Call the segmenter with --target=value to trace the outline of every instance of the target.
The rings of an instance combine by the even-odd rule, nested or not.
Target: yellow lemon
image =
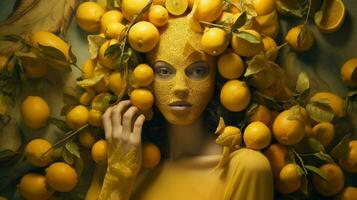
[[[82,78],[84,79],[88,79],[93,77],[93,73],[96,65],[96,60],[94,59],[89,59],[85,61],[82,67]]]
[[[62,52],[67,59],[69,59],[69,45],[62,39],[56,35],[52,33],[44,31],[36,31],[38,32],[34,32],[30,35],[30,39],[31,43],[37,46],[39,44],[43,46],[49,46],[57,49]]]
[[[353,86],[357,86],[357,58],[352,58],[348,60],[343,64],[343,65],[340,70],[341,79],[348,85]]]
[[[113,45],[118,44],[118,40],[114,39],[111,39],[102,44],[99,50],[98,56],[98,60],[101,65],[109,69],[113,69],[114,67],[114,62],[116,58],[116,55],[105,55],[106,51],[109,47]]]
[[[323,10],[319,12],[316,12],[314,18],[315,23],[319,30],[326,33],[330,33],[335,32],[340,29],[344,22],[346,13],[345,8],[343,1],[339,0],[329,0],[331,1],[326,1],[326,4],[324,4]]]
[[[290,118],[293,114],[294,113],[290,110],[285,110],[278,115],[274,121],[273,126],[273,133],[274,137],[278,140],[279,143],[287,145],[293,145],[298,143],[304,138],[305,134],[305,124],[304,122],[297,119],[294,119]]]
[[[230,51],[228,51],[219,56],[218,63],[218,70],[221,76],[225,78],[226,79],[237,79],[243,75],[245,69],[244,67],[244,63],[241,57],[235,53]]]
[[[277,183],[277,189],[280,193],[287,194],[295,192],[301,187],[301,177],[298,173],[298,168],[297,164],[286,164],[281,170],[279,175],[279,179]]]
[[[23,102],[21,108],[21,110],[22,118],[27,126],[34,129],[40,128],[46,126],[48,119],[50,115],[50,109],[48,104],[43,98],[36,96],[28,96]]]
[[[334,137],[335,133],[335,129],[333,124],[328,122],[320,122],[312,128],[312,130],[311,135],[317,139],[323,146],[325,146],[329,145],[332,141]]]
[[[345,187],[341,193],[340,191],[340,193],[336,199],[337,200],[354,200],[356,198],[357,194],[357,188],[352,186],[347,186],[349,187]]]
[[[100,30],[100,26],[101,18],[105,11],[98,3],[94,2],[82,2],[78,7],[76,13],[76,20],[78,24],[84,31],[92,33],[94,32],[98,32]]]
[[[255,43],[253,43],[247,40],[242,38],[235,35],[232,36],[231,44],[234,51],[235,52],[239,55],[245,57],[252,57],[256,55],[262,51],[263,50],[263,46],[262,39],[260,34],[254,30],[249,30],[251,29],[247,30],[243,30],[242,32],[243,32],[251,37],[254,37],[257,42]]]
[[[93,146],[91,152],[92,158],[97,164],[102,165],[106,164],[107,162],[107,141],[105,140],[98,140]]]
[[[271,112],[266,106],[262,105],[258,105],[253,112],[255,112],[249,117],[249,121],[251,122],[258,121],[262,122],[266,125],[269,126],[272,120],[272,116]]]
[[[322,179],[320,176],[314,174],[313,179],[313,184],[316,189],[321,195],[326,196],[331,196],[335,195],[339,192],[344,188],[345,177],[343,172],[339,166],[334,164],[328,163],[329,164],[325,164],[320,167],[320,171],[325,175],[327,180]]]
[[[264,154],[268,159],[272,168],[273,176],[276,180],[278,180],[280,173],[281,169],[285,166],[286,159],[285,159],[288,152],[288,151],[287,147],[278,143],[277,144],[273,144],[268,147]]]
[[[196,9],[194,13],[194,17],[199,21],[213,22],[218,19],[223,11],[223,0],[197,0],[196,5]]]
[[[52,147],[51,143],[44,139],[34,139],[29,142],[26,146],[25,148],[25,152],[26,160],[31,164],[37,167],[43,167],[49,165],[52,161],[53,163],[53,151],[49,151]]]
[[[224,24],[228,26],[232,26],[234,24],[235,20],[234,14],[229,12],[222,12],[222,13],[219,18],[215,21],[218,24]]]
[[[141,87],[145,87],[149,86],[152,82],[154,78],[154,72],[152,68],[149,65],[145,64],[141,64],[136,67],[135,68],[133,72],[134,81],[137,86]]]
[[[133,20],[134,16],[138,15],[144,8],[149,2],[149,0],[122,0],[122,2],[121,6],[122,12],[126,20],[131,21]]]
[[[105,29],[106,31],[108,25],[112,23],[122,23],[124,17],[122,13],[118,10],[109,10],[102,15],[100,23],[101,31],[101,32],[105,32]]]
[[[165,5],[165,6],[170,14],[175,15],[181,15],[186,11],[188,7],[188,3],[187,0],[166,0]]]
[[[144,21],[140,21],[132,26],[129,32],[128,37],[129,43],[133,49],[139,52],[145,53],[150,51],[154,49],[158,43],[160,38],[159,32],[158,30],[152,23]]]
[[[156,26],[160,27],[161,26],[165,26],[168,22],[169,18],[169,14],[165,7],[164,7],[160,5],[153,5],[150,9],[148,13],[148,20],[153,24]]]
[[[85,125],[88,121],[89,113],[88,109],[84,106],[83,105],[79,105],[75,107],[72,110],[67,113],[66,118],[67,125],[72,129],[77,129]]]
[[[104,114],[100,111],[93,109],[92,108],[89,112],[88,120],[88,124],[89,124],[95,127],[102,127],[102,114]]]
[[[275,9],[275,1],[273,0],[253,0],[252,4],[258,16],[259,15],[266,15],[274,11]]]
[[[277,44],[274,39],[268,36],[264,36],[262,41],[263,43],[264,52],[266,53],[266,56],[269,60],[274,61],[277,59],[278,55]],[[270,49],[270,53],[267,54],[267,51],[268,53]],[[276,49],[273,51],[271,50]]]
[[[156,5],[165,5],[166,0],[153,0],[153,4]]]
[[[243,138],[247,148],[253,149],[256,150],[260,150],[266,147],[270,144],[271,138],[271,132],[269,128],[263,123],[259,121],[254,121],[256,122],[251,122],[246,128],[244,132]]]
[[[95,138],[89,129],[86,129],[82,131],[79,134],[79,142],[82,146],[87,148],[91,148],[95,142]]]
[[[301,52],[306,51],[310,49],[314,43],[314,37],[312,33],[308,28],[304,28],[305,25],[298,25],[289,30],[286,36],[285,37],[286,42],[288,43],[291,48],[297,51]]]
[[[146,89],[140,88],[138,89],[134,89],[130,95],[130,101],[132,105],[137,107],[141,110],[147,110],[151,108],[153,104],[154,100],[154,98],[152,92]]]
[[[328,92],[319,92],[315,94],[310,98],[310,101],[327,101],[329,105],[332,109],[336,117],[343,117],[344,115],[344,100],[340,97],[335,94]]]
[[[246,82],[241,81],[237,80],[231,80],[227,82],[226,82],[222,88],[221,91],[220,96],[220,100],[224,107],[230,111],[235,112],[239,112],[245,109],[248,105],[250,101],[251,97],[251,95],[248,87],[246,83]]]
[[[357,173],[357,140],[353,140],[349,142],[349,147],[348,152],[344,155],[343,156],[339,161],[340,165],[347,171],[353,173]]]
[[[43,77],[47,74],[48,70],[48,66],[46,62],[46,61],[40,58],[34,59],[36,58],[22,57],[21,58],[21,63],[24,69],[26,76],[30,78],[39,78]]]
[[[142,166],[143,168],[152,169],[159,164],[159,163],[161,159],[161,154],[159,148],[155,145],[151,143],[144,143],[142,149]]]
[[[215,56],[222,54],[225,51],[229,44],[228,36],[225,30],[218,28],[214,27],[204,32],[204,33],[201,40],[201,45],[204,52],[210,55]]]
[[[124,35],[124,31],[125,27],[124,25],[118,22],[115,22],[107,24],[105,31],[104,31],[106,38],[111,39],[119,39]]]
[[[50,198],[50,197],[54,192],[54,190],[48,187],[45,176],[35,173],[28,173],[22,177],[18,186],[20,193],[25,199],[35,200],[46,200]]]
[[[109,87],[112,92],[117,95],[120,95],[122,92],[124,88],[124,83],[121,76],[120,72],[115,71],[115,72],[112,73],[109,78]]]
[[[69,165],[63,162],[58,162],[51,164],[46,170],[46,182],[55,190],[61,192],[68,192],[73,190],[77,184],[78,180],[78,176],[76,171]]]

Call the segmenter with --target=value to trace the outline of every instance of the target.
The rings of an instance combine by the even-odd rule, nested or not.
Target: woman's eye
[[[186,69],[186,75],[190,78],[194,80],[200,80],[205,78],[206,77],[207,77],[209,70],[208,65],[204,62],[198,62],[191,65],[191,66]]]
[[[173,76],[174,74],[174,70],[167,64],[163,62],[157,62],[154,66],[155,75],[157,78],[166,79],[167,79]]]

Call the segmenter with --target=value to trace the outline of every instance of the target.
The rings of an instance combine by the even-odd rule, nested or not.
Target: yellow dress
[[[142,170],[137,179],[130,198],[132,200],[273,200],[273,178],[269,162],[261,152],[243,148],[231,153],[230,160],[226,168],[219,170],[213,170],[219,162],[220,155],[199,156],[179,161],[172,161],[168,160],[153,170]],[[91,193],[91,197],[96,196]]]
[[[220,155],[202,156],[186,159],[183,161],[166,161],[158,168],[150,172],[145,171],[140,175],[136,185],[131,196],[131,200],[273,200],[273,181],[272,174],[269,162],[263,154],[257,151],[242,148],[232,153],[230,161],[226,168],[221,170],[213,170],[219,161]]]

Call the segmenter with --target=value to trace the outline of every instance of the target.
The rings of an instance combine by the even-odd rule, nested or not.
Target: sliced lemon
[[[329,33],[337,31],[342,25],[344,21],[345,17],[345,8],[344,3],[340,0],[325,0],[320,11],[316,12],[314,18],[315,23],[321,32]]]
[[[173,15],[182,15],[186,11],[188,7],[188,4],[187,0],[166,0],[165,6],[169,13]]]

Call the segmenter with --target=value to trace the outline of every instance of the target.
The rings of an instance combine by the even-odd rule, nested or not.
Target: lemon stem
[[[307,15],[305,21],[304,25],[305,24],[307,24],[310,13],[311,9],[311,3],[312,5],[311,0],[307,0],[309,1],[309,3]]]

